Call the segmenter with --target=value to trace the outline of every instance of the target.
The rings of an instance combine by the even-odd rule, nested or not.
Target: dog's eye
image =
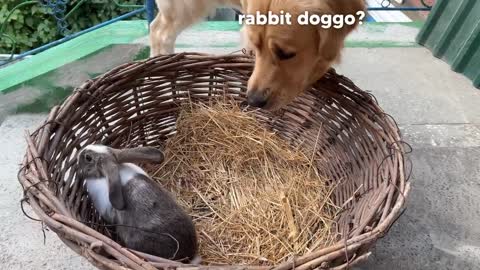
[[[293,52],[289,52],[282,50],[283,49],[277,47],[276,49],[275,47],[275,53],[277,57],[281,60],[286,60],[294,58],[296,55],[297,54]]]

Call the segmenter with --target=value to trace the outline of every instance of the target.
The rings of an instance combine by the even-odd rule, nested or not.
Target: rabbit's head
[[[108,180],[108,187],[109,199],[112,205],[116,209],[121,210],[125,208],[124,195],[122,189],[122,184],[120,178],[119,165],[123,163],[136,163],[140,162],[155,163],[161,163],[164,159],[163,151],[150,147],[142,147],[123,149],[118,149],[112,148],[102,145],[89,145],[82,149],[77,156],[77,160],[80,177],[89,181],[94,181],[98,179],[104,178]]]

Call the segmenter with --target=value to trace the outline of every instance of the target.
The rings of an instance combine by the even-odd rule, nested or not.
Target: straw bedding
[[[264,128],[256,117],[255,112],[243,110],[232,102],[226,101],[208,105],[190,103],[184,106],[177,121],[177,131],[167,142],[165,148],[165,162],[159,167],[149,169],[154,178],[173,193],[179,202],[191,215],[195,222],[200,244],[200,254],[204,264],[249,264],[272,265],[286,260],[294,256],[305,254],[314,249],[328,246],[334,242],[335,236],[332,229],[338,209],[330,200],[334,187],[326,184],[327,180],[314,165],[313,155],[305,151],[301,147],[293,148],[273,133]]]

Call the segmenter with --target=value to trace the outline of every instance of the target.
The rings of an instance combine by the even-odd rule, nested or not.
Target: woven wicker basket
[[[404,150],[399,131],[393,119],[384,113],[372,96],[356,87],[350,80],[331,71],[308,91],[285,109],[274,114],[258,112],[264,123],[293,145],[303,143],[327,160],[326,164],[317,164],[338,186],[332,196],[336,204],[344,208],[338,219],[337,232],[340,238],[336,244],[275,266],[191,266],[128,250],[111,240],[109,231],[99,224],[82,182],[75,177],[75,151],[85,144],[100,143],[118,147],[145,145],[159,146],[173,133],[181,101],[191,98],[195,102],[205,102],[219,96],[227,96],[244,103],[246,84],[253,67],[253,59],[242,55],[220,56],[216,57],[198,54],[177,54],[126,64],[82,85],[61,105],[52,109],[44,125],[27,137],[28,147],[19,176],[27,200],[39,218],[68,246],[100,269],[256,269],[345,269],[370,255],[369,250],[378,238],[382,237],[400,214],[409,188],[404,165]]]

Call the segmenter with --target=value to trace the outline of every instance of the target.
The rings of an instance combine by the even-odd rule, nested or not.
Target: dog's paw
[[[255,51],[251,49],[247,48],[243,48],[242,51],[242,53],[248,56],[253,56],[251,57],[255,56]]]

